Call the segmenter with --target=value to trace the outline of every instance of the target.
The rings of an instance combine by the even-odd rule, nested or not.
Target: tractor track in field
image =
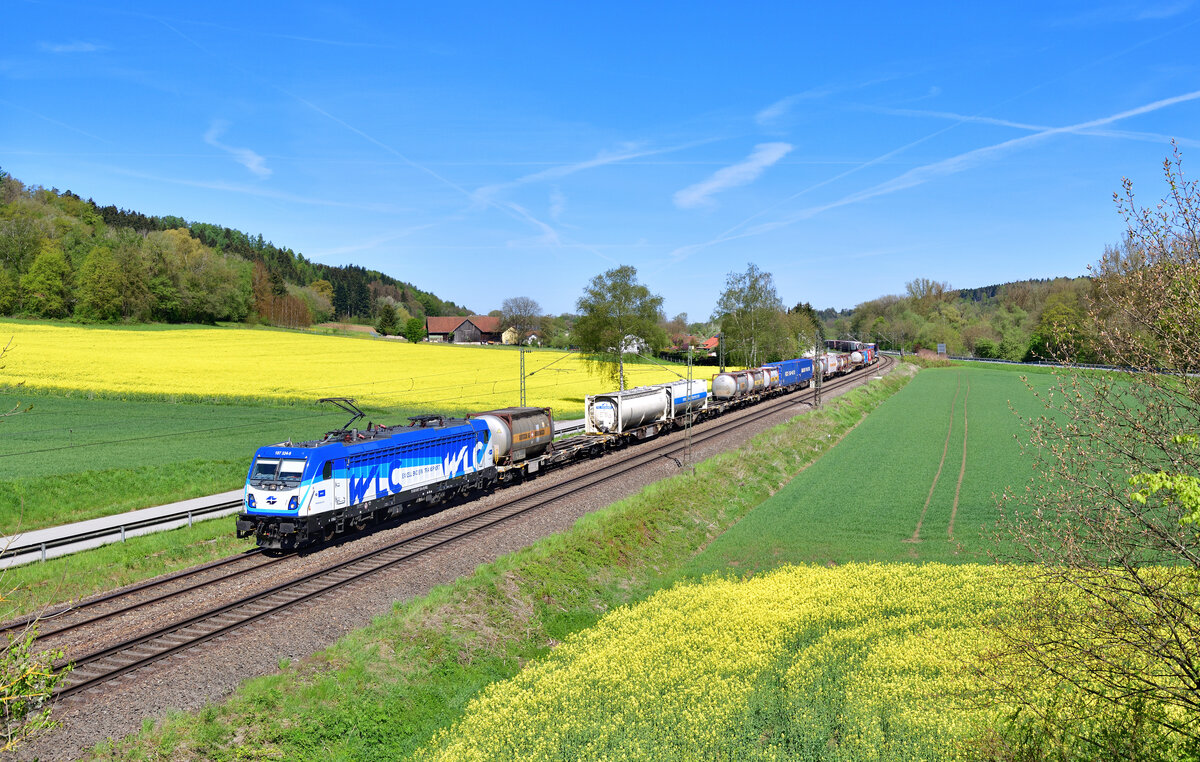
[[[949,443],[952,435],[954,425],[955,411],[962,380],[960,371],[956,376],[956,382],[955,393],[950,406],[949,421],[942,455],[928,494],[912,536],[904,542],[916,543],[921,542],[920,534],[923,522],[940,478],[948,452]]]
[[[961,488],[965,475],[967,463],[968,428],[968,417],[967,406],[970,390],[970,376],[968,373],[966,389],[963,398],[963,438],[962,459],[948,526],[948,539],[953,540],[954,534],[954,526],[960,499]]]

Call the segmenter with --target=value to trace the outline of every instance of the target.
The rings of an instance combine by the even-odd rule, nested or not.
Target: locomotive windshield
[[[280,481],[290,484],[298,484],[302,476],[305,460],[297,459],[259,458],[255,462],[249,481],[256,482]]]

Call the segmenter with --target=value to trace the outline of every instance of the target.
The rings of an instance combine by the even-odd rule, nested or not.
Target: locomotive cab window
[[[333,475],[333,465],[332,461],[326,461],[324,465],[322,475],[322,479],[329,480]]]
[[[277,476],[279,471],[280,459],[274,458],[259,458],[255,463],[251,476],[251,480],[260,481],[267,481],[274,480]]]
[[[305,462],[303,459],[281,459],[279,467],[279,479],[285,483],[296,484],[300,482],[303,473]]]

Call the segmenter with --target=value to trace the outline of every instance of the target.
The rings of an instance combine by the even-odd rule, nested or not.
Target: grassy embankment
[[[864,422],[864,417],[906,382],[897,375],[835,401],[819,413],[806,415],[760,436],[751,446],[701,464],[696,477],[678,476],[580,521],[573,530],[479,569],[474,576],[437,590],[426,599],[399,605],[395,613],[276,676],[251,681],[229,702],[197,714],[176,717],[117,748],[132,758],[194,754],[214,757],[235,756],[253,749],[285,757],[393,757],[411,754],[449,727],[452,739],[467,739],[475,709],[468,704],[484,687],[516,675],[527,663],[545,658],[561,640],[571,641],[606,615],[711,569],[763,569],[794,560],[814,561],[943,559],[955,561],[983,556],[982,530],[994,517],[992,504],[961,499],[956,520],[964,545],[955,551],[947,538],[908,544],[924,493],[917,505],[881,516],[879,522],[893,537],[861,548],[846,534],[833,555],[821,536],[838,528],[850,513],[862,524],[875,521],[849,497],[840,509],[813,513],[814,523],[797,532],[794,523],[772,533],[775,537],[805,535],[789,546],[760,543],[759,513],[793,511],[800,487],[789,487],[768,498],[849,431],[843,444],[819,460],[898,433],[941,456],[949,414],[945,379],[936,371],[924,375]],[[828,494],[847,484],[869,493],[878,461],[864,472],[856,461],[853,474],[828,471],[812,485]],[[920,410],[934,402],[941,415],[908,417],[907,407],[876,422],[893,402]],[[999,393],[1024,394],[1016,375],[1006,374],[1009,383],[997,382]],[[927,492],[935,465],[916,474]],[[927,513],[949,513],[950,505],[931,506]],[[737,545],[748,551],[743,559],[730,557]],[[545,729],[561,718],[540,718],[537,722]],[[977,495],[1005,485],[975,486]],[[952,478],[957,483],[960,440]],[[888,594],[914,588],[902,583]],[[119,756],[114,748],[100,756]]]

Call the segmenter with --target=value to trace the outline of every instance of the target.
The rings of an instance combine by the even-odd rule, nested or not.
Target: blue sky
[[[0,33],[0,166],[27,183],[72,190],[97,202],[240,228],[322,262],[373,267],[484,313],[509,296],[531,295],[549,312],[570,311],[589,278],[619,264],[635,265],[643,282],[665,298],[665,312],[707,319],[729,273],[753,262],[773,274],[782,300],[842,308],[904,288],[917,275],[968,288],[1023,278],[1081,274],[1124,229],[1111,198],[1127,175],[1147,203],[1163,194],[1160,167],[1176,137],[1193,172],[1200,172],[1200,2],[775,4],[619,3],[86,3],[8,0]]]

